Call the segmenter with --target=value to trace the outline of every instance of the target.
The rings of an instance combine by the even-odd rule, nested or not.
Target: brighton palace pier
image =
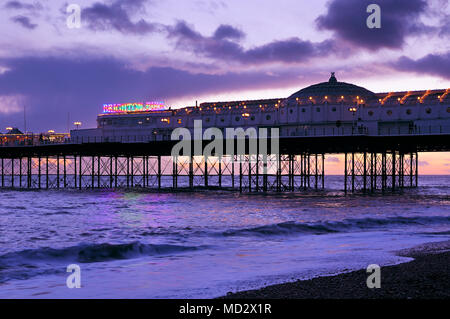
[[[133,187],[163,189],[223,188],[244,191],[290,191],[325,188],[325,157],[329,154],[345,154],[343,177],[343,190],[373,192],[399,189],[418,186],[418,152],[437,152],[450,151],[450,89],[398,92],[374,93],[360,86],[338,81],[333,72],[328,81],[306,87],[286,98],[228,102],[204,103],[197,106],[174,109],[166,108],[160,103],[106,104],[97,119],[97,128],[73,130],[65,143],[14,147],[0,147],[1,169],[1,186],[16,188],[100,188]],[[177,128],[187,128],[193,133],[195,120],[201,120],[203,131],[213,126],[220,129],[235,128],[279,128],[279,146],[277,150],[269,148],[268,153],[259,151],[239,157],[233,152],[207,157],[196,153],[189,156],[171,157],[171,150],[178,141],[171,140],[171,132]],[[203,141],[204,146],[211,141]]]

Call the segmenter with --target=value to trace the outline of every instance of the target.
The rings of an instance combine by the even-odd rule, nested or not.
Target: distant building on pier
[[[170,140],[171,131],[178,127],[184,127],[193,130],[195,120],[202,120],[202,128],[215,127],[222,129],[229,127],[255,128],[266,127],[279,127],[281,137],[352,135],[399,135],[406,134],[439,133],[450,130],[450,89],[379,93],[375,93],[356,85],[337,81],[333,72],[328,81],[310,86],[300,90],[287,98],[242,101],[203,103],[197,106],[174,109],[166,108],[163,103],[154,103],[104,104],[102,113],[97,117],[97,128],[75,130],[71,131],[71,139],[75,142],[113,141],[123,142]]]

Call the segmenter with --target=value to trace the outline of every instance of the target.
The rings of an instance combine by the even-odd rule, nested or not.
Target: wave
[[[424,216],[420,217],[396,217],[380,219],[374,218],[352,219],[348,219],[338,222],[306,223],[301,223],[293,221],[248,228],[228,230],[220,234],[224,236],[255,235],[279,235],[302,234],[324,234],[344,232],[371,230],[378,228],[382,228],[386,226],[400,226],[417,225],[442,224],[450,223],[450,216]]]
[[[95,244],[82,244],[72,247],[57,249],[47,247],[35,249],[31,249],[15,252],[8,253],[0,256],[0,267],[6,265],[10,266],[12,262],[40,262],[63,261],[70,261],[83,263],[87,263],[136,258],[143,256],[162,255],[196,250],[202,248],[201,246],[187,246],[164,244],[145,244],[138,242],[133,242],[122,244],[111,244],[107,243]]]
[[[138,242],[132,242],[123,244],[111,244],[107,243],[95,244],[82,244],[72,247],[57,249],[47,247],[35,249],[31,249],[8,253],[0,256],[0,282],[12,279],[27,279],[39,275],[60,273],[65,271],[65,266],[71,263],[90,263],[137,258],[147,256],[172,254],[198,250],[204,248],[203,246],[187,246],[164,244],[145,244]]]

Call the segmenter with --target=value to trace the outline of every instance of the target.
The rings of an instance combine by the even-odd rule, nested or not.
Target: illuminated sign
[[[103,113],[122,113],[135,112],[139,112],[158,111],[166,109],[164,102],[148,102],[144,103],[134,103],[112,104],[103,104]]]

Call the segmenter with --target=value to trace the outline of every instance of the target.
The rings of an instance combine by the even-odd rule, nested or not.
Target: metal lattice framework
[[[305,153],[300,154],[238,155],[210,156],[181,156],[177,157],[165,156],[113,156],[73,155],[39,156],[15,158],[0,158],[1,187],[42,189],[49,188],[75,188],[79,189],[100,188],[130,188],[169,189],[213,187],[255,192],[280,191],[293,191],[324,188],[324,166],[325,154]],[[395,151],[379,153],[366,152],[356,153],[345,153],[345,174],[344,187],[345,191],[370,191],[402,188],[407,187],[417,187],[418,156],[415,152],[405,153]]]
[[[345,153],[345,180],[344,187],[345,191],[357,191],[361,190],[365,192],[379,190],[383,191],[389,189],[394,190],[398,188],[413,187],[417,187],[418,183],[418,157],[417,153],[410,153],[406,154],[397,152],[383,153]]]

